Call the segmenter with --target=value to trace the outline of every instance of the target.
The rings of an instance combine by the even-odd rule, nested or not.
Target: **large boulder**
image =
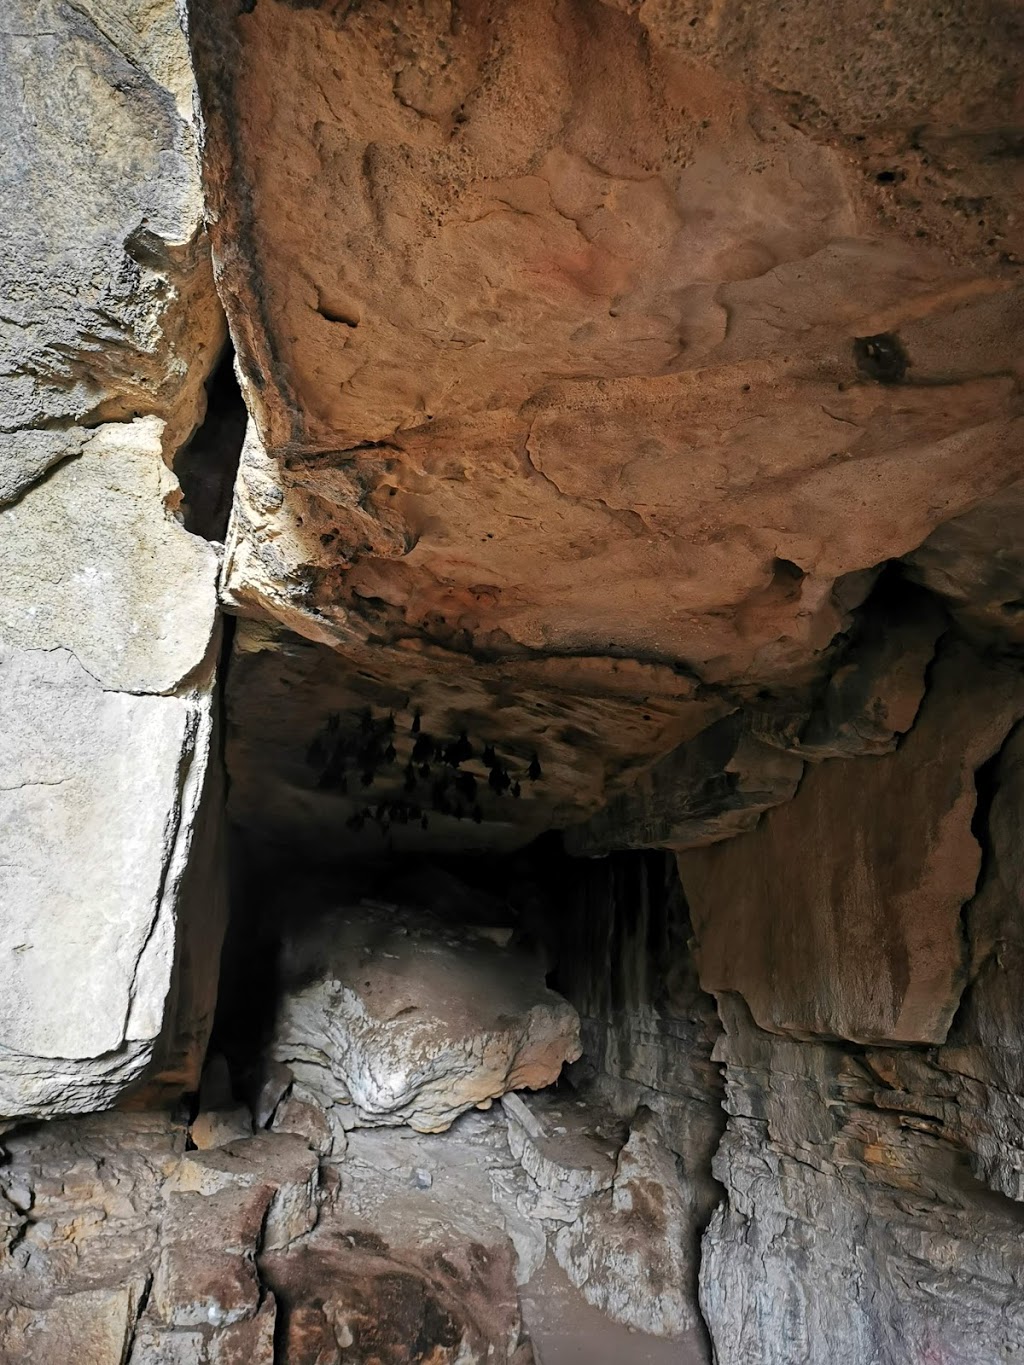
[[[336,1107],[345,1126],[407,1124],[421,1132],[441,1132],[472,1106],[485,1107],[509,1090],[547,1086],[580,1054],[579,1020],[573,1007],[544,984],[543,968],[536,959],[497,943],[484,932],[448,926],[426,915],[360,906],[325,915],[312,925],[291,926],[281,956],[281,996],[270,1050],[325,1107]]]

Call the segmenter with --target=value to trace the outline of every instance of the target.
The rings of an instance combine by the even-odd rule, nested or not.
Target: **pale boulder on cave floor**
[[[458,1115],[475,1106],[483,1107],[510,1090],[540,1088],[555,1082],[563,1065],[580,1057],[579,1018],[571,1005],[545,985],[543,964],[501,941],[503,932],[449,925],[433,917],[392,908],[357,906],[322,915],[312,924],[293,927],[282,948],[280,1001],[270,1050],[325,1107],[339,1106],[339,1119],[348,1126],[408,1125],[421,1132],[444,1132]]]

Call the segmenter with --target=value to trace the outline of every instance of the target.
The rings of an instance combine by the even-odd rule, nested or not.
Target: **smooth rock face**
[[[739,991],[760,1027],[801,1037],[821,1035],[861,1041],[943,1043],[967,979],[960,928],[960,909],[974,894],[982,853],[971,827],[977,803],[974,774],[999,748],[1010,727],[1024,712],[1024,688],[1013,668],[984,665],[962,647],[941,654],[918,719],[896,753],[880,757],[828,762],[809,768],[793,801],[768,813],[756,831],[729,842],[680,854],[680,877],[692,909],[702,986],[709,991]]]
[[[47,1115],[103,1108],[153,1066],[181,1086],[195,1081],[212,1018],[225,905],[219,838],[222,820],[214,747],[213,670],[217,640],[214,551],[169,517],[177,484],[162,461],[162,420],[103,426],[85,441],[82,453],[1,513],[0,688],[11,723],[0,737],[0,814],[7,853],[0,875],[0,942],[9,989],[0,994],[0,1116]]]
[[[347,1126],[408,1124],[421,1132],[443,1132],[458,1115],[474,1106],[485,1107],[508,1090],[541,1087],[555,1082],[564,1064],[579,1058],[579,1019],[569,1003],[545,987],[540,964],[483,936],[392,907],[374,909],[360,905],[322,916],[316,923],[289,928],[282,952],[280,1000],[270,1050],[325,1107],[338,1106]]]
[[[110,1105],[146,1075],[171,1095],[195,1083],[211,1025],[225,911],[221,839],[223,817],[214,731],[214,669],[218,640],[215,549],[187,533],[175,516],[181,493],[169,465],[203,416],[204,384],[225,338],[205,236],[188,50],[172,0],[121,5],[14,2],[0,20],[5,72],[2,233],[4,382],[0,391],[0,708],[7,719],[0,735],[0,978],[0,1120],[92,1110]]]
[[[28,650],[67,649],[100,685],[113,691],[163,695],[179,688],[208,660],[215,630],[217,556],[211,545],[191,535],[170,515],[179,493],[178,484],[162,460],[163,421],[150,416],[131,423],[103,425],[84,441],[82,453],[2,513],[3,536],[0,544],[0,636],[8,646]]]

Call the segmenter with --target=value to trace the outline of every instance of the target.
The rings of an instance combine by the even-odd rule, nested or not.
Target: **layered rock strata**
[[[752,835],[679,856],[681,879],[691,898],[702,979],[714,990],[725,1031],[713,1055],[724,1066],[728,1127],[712,1167],[727,1193],[703,1237],[701,1304],[720,1360],[741,1364],[867,1359],[997,1362],[1024,1351],[1019,1295],[1022,1149],[1017,988],[1022,890],[1015,832],[1020,820],[1022,683],[1019,670],[946,646],[940,654],[917,722],[896,753],[813,768],[789,807],[777,809]]]

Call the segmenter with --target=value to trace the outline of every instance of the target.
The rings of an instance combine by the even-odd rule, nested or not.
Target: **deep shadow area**
[[[174,460],[174,471],[181,485],[183,497],[181,512],[187,530],[208,540],[223,542],[226,534],[234,486],[248,418],[234,369],[234,348],[228,343],[206,383],[207,407],[202,423]]]

